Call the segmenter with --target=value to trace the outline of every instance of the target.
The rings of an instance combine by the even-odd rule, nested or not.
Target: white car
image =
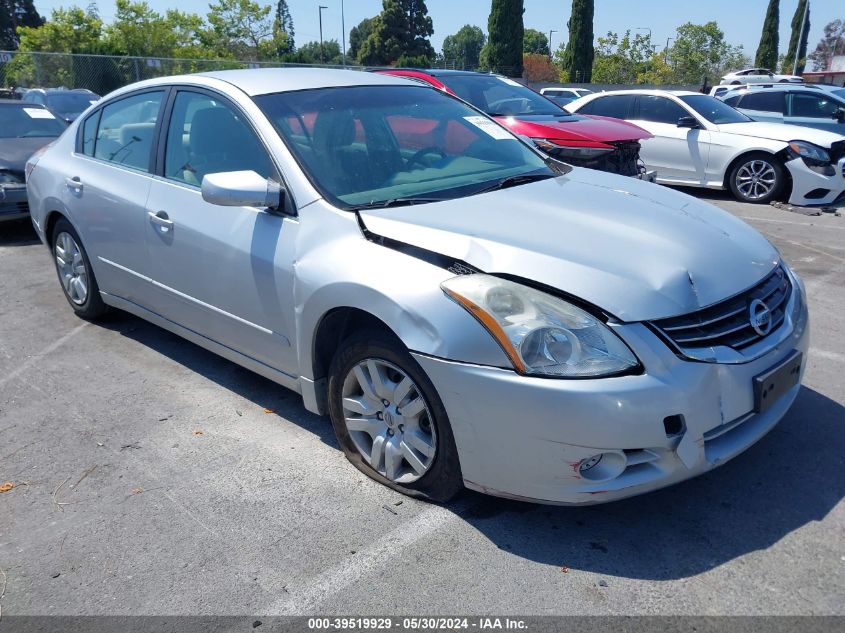
[[[540,94],[560,104],[565,104],[587,95],[594,94],[592,90],[581,88],[548,87],[540,90]]]
[[[631,90],[606,92],[586,96],[566,106],[568,111],[624,119],[650,132],[655,138],[643,142],[640,155],[647,168],[657,170],[658,183],[730,190],[739,201],[765,204],[787,193],[789,202],[796,205],[828,204],[837,200],[845,190],[845,137],[831,132],[796,126],[757,122],[714,97],[693,92],[652,90]]]
[[[776,74],[770,70],[763,68],[751,68],[729,73],[722,77],[720,83],[723,85],[735,85],[753,83],[771,83],[775,82],[786,83],[803,83],[803,78],[799,76]]]

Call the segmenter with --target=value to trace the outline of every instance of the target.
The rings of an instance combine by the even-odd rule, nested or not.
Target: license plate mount
[[[803,357],[802,352],[796,351],[784,361],[767,371],[753,378],[755,413],[763,413],[799,382]]]

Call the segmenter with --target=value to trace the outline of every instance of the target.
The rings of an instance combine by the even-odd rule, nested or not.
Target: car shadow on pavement
[[[40,242],[29,218],[25,218],[20,220],[7,221],[0,223],[0,247],[11,246],[26,246],[36,244]]]
[[[124,312],[115,312],[96,325],[119,333],[163,355],[251,402],[261,409],[270,411],[312,433],[334,448],[338,448],[332,427],[327,418],[310,413],[304,408],[300,395],[174,334],[162,328]]]
[[[788,414],[768,436],[726,465],[692,480],[649,494],[604,505],[569,507],[546,506],[492,498],[471,492],[456,512],[500,548],[517,556],[566,569],[581,570],[613,576],[649,580],[671,580],[696,575],[747,554],[767,548],[808,523],[822,520],[845,495],[845,479],[841,475],[842,456],[845,452],[845,437],[840,430],[845,413],[844,406],[805,386]]]

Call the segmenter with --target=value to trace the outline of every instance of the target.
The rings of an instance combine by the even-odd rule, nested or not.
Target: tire
[[[356,334],[343,341],[330,366],[328,384],[329,413],[338,442],[349,461],[364,474],[398,492],[437,503],[445,503],[464,487],[456,447],[446,411],[432,383],[404,346],[395,337],[378,330],[367,330]],[[357,422],[351,428],[346,419]],[[402,415],[400,407],[407,407]]]
[[[777,198],[783,190],[786,182],[786,173],[783,164],[776,158],[770,154],[756,152],[741,157],[733,166],[728,177],[728,187],[738,201],[759,204],[765,204]]]
[[[77,232],[65,218],[60,218],[51,232],[51,250],[62,290],[65,297],[77,316],[87,320],[95,320],[106,314],[110,309],[102,300],[90,261]]]

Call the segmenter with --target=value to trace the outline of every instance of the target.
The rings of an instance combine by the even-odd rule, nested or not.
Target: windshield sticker
[[[519,87],[524,87],[519,83],[511,79],[504,77],[499,77],[500,81],[509,85]]]
[[[23,110],[30,118],[37,119],[55,119],[54,115],[50,111],[45,109],[35,108],[29,108],[25,107]]]
[[[493,138],[499,140],[512,140],[513,138],[511,134],[494,122],[482,116],[468,116],[463,118],[471,124],[475,126]]]

